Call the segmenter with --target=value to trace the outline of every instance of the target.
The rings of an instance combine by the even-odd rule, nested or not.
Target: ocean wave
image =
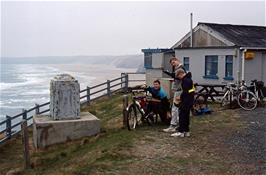
[[[33,78],[27,78],[29,79],[24,82],[20,82],[8,83],[1,82],[0,85],[0,89],[1,91],[8,90],[19,87],[32,85],[36,84],[40,84],[42,82],[41,79]]]
[[[41,90],[37,90],[33,91],[35,90],[24,92],[23,95],[49,95],[50,91],[49,89],[45,89]]]
[[[8,115],[13,114],[19,112],[23,108],[27,109],[34,106],[34,103],[38,103],[40,104],[49,101],[49,92],[50,80],[58,74],[67,73],[75,77],[79,81],[81,89],[85,88],[93,82],[97,78],[92,76],[86,72],[78,72],[63,70],[50,66],[44,65],[40,65],[23,64],[19,65],[10,65],[13,67],[6,67],[5,74],[7,82],[0,82],[0,90],[1,94],[0,104],[1,110],[0,114],[7,113]]]
[[[0,85],[0,89],[1,91],[8,90],[16,89],[19,87],[27,86],[30,87],[35,85],[39,85],[46,84],[48,89],[50,79],[51,79],[56,75],[59,73],[58,69],[52,67],[48,67],[32,65],[17,65],[13,68],[17,70],[17,78],[21,80],[23,82],[9,82],[11,83],[1,82]]]
[[[1,105],[2,108],[2,105],[16,103],[26,103],[24,102],[32,104],[35,102],[41,102],[46,101],[50,98],[46,97],[42,97],[40,98],[27,98],[13,99],[9,99],[5,101],[1,101],[0,105]]]

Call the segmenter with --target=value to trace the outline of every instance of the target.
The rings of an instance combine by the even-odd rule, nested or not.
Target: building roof
[[[266,47],[266,27],[264,26],[260,26],[240,25],[224,24],[208,23],[198,23],[198,25],[204,25],[210,28],[219,33],[223,36],[228,40],[235,44],[235,45],[243,47]]]
[[[146,49],[142,49],[141,51],[144,53],[159,53],[173,51],[172,49],[164,48],[159,48],[153,49],[150,48]]]

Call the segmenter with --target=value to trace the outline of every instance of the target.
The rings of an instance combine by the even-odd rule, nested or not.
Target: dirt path
[[[141,137],[129,154],[136,158],[129,165],[128,169],[137,173],[154,174],[214,174],[259,175],[266,174],[266,108],[258,108],[250,113],[239,109],[235,110],[229,110],[218,112],[213,115],[207,116],[200,118],[194,119],[192,125],[192,137],[183,139],[181,138],[172,138],[166,133],[161,132],[158,128],[144,130],[142,139]],[[130,174],[134,174],[132,171]]]
[[[232,133],[232,136],[225,141],[227,141],[226,145],[230,148],[229,152],[230,152],[238,157],[233,163],[237,164],[240,167],[242,167],[243,174],[250,174],[259,175],[266,174],[266,108],[261,107],[253,111],[249,111],[237,110],[240,116],[240,118],[245,124],[246,128],[239,132]]]

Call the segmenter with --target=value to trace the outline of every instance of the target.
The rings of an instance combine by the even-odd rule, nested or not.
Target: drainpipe
[[[242,67],[241,78],[242,82],[245,78],[244,76],[245,72],[245,53],[247,50],[248,49],[244,49],[243,51],[242,49]],[[241,49],[241,48],[240,47],[240,49]]]
[[[190,38],[190,47],[193,47],[193,13],[190,13],[190,29],[191,27],[190,33],[191,37]]]

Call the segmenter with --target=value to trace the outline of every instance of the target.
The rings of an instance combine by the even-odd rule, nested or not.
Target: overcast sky
[[[257,25],[265,25],[265,1],[235,2],[156,2],[50,2],[7,2],[1,2],[1,56],[62,56],[85,55],[107,55],[140,54],[142,48],[169,48],[189,31],[190,25],[190,12],[194,13],[194,27],[199,22],[227,23],[234,24]]]

